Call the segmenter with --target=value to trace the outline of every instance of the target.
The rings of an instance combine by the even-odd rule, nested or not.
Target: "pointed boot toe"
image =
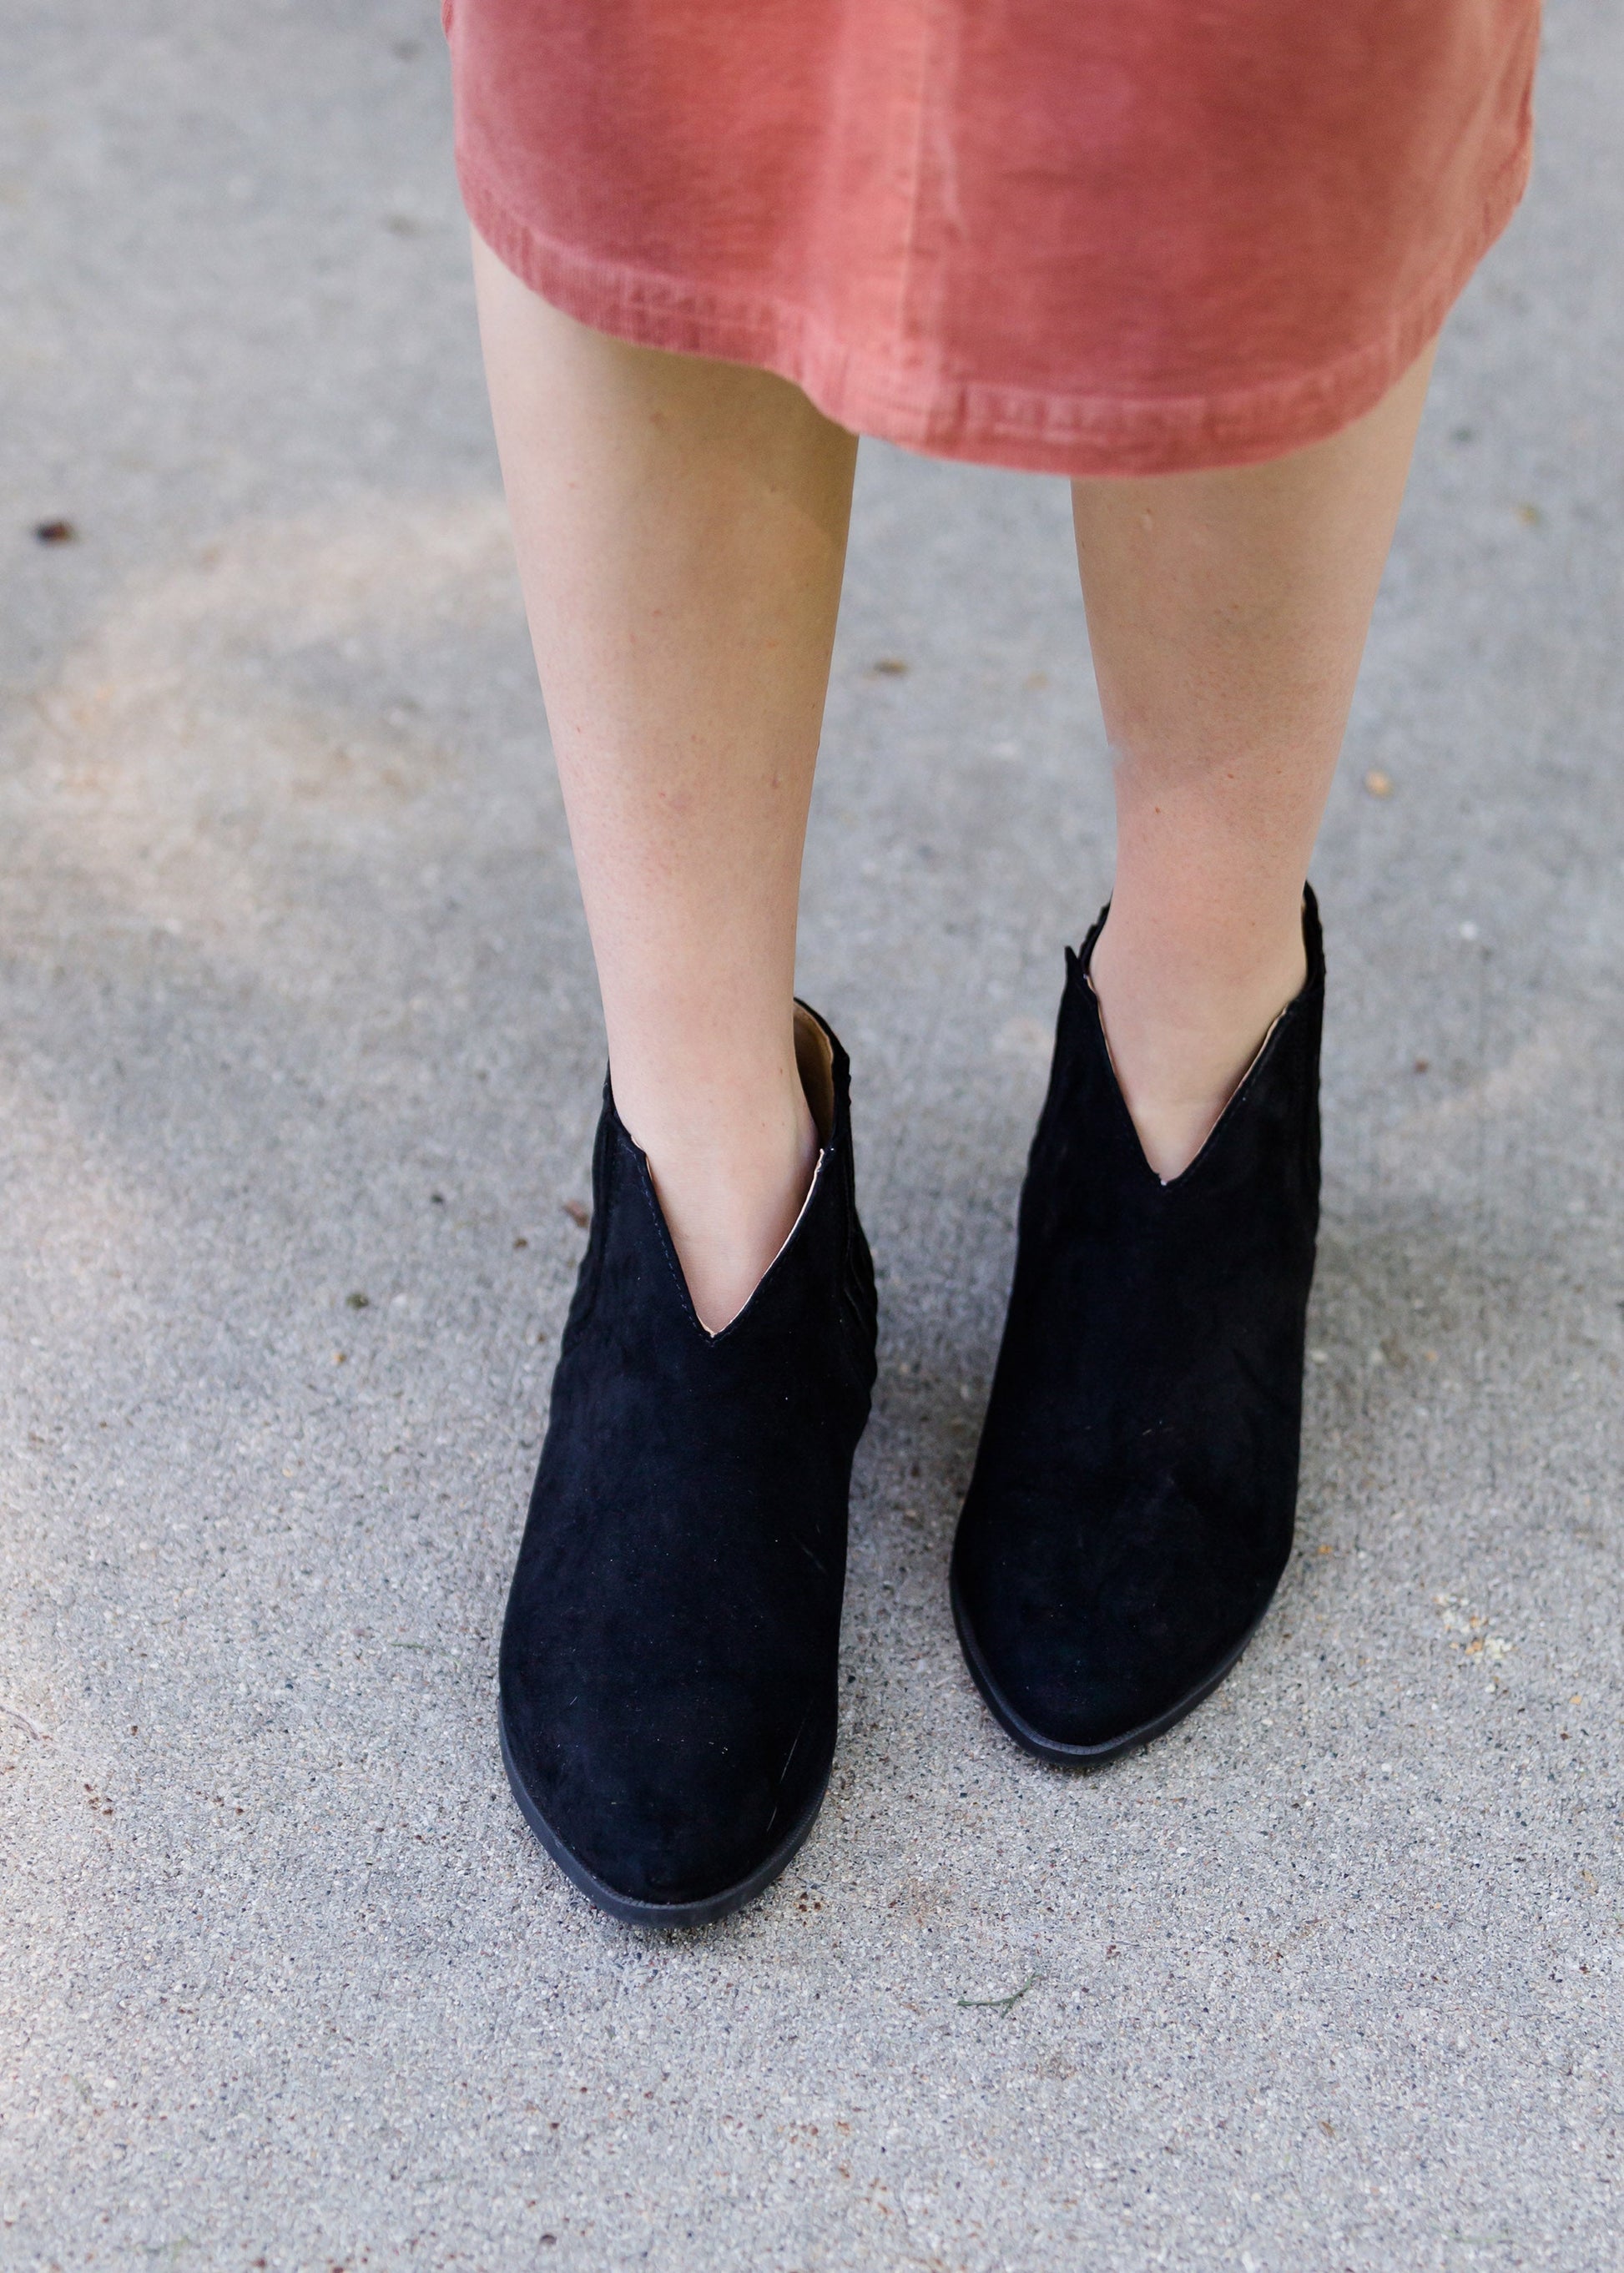
[[[598,1906],[628,1923],[694,1926],[728,1915],[775,1879],[813,1826],[833,1760],[850,1469],[876,1374],[873,1272],[853,1201],[846,1057],[821,1020],[798,1008],[797,1054],[823,1144],[810,1190],[791,1236],[743,1310],[720,1334],[709,1334],[695,1315],[644,1157],[620,1123],[607,1084],[595,1152],[592,1229],[555,1371],[550,1419],[504,1624],[500,1667],[500,1737],[508,1778],[524,1818],[569,1879]]]
[[[1318,1069],[1325,966],[1312,892],[1304,901],[1308,980],[1280,1017],[1199,1156],[1167,1185],[1151,1170],[1117,1085],[1087,968],[1101,923],[1069,962],[1049,1085],[1023,1186],[1014,1285],[981,1444],[954,1546],[951,1596],[965,1657],[986,1702],[1009,1734],[1040,1758],[1079,1767],[1100,1763],[1166,1730],[1201,1701],[1235,1663],[1268,1605],[1291,1548],[1297,1480],[1305,1318],[1314,1260],[1319,1193]]]

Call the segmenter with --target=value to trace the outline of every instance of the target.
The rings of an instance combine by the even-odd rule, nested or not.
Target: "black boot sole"
[[[601,1910],[623,1924],[665,1929],[691,1929],[719,1922],[750,1902],[783,1872],[812,1831],[823,1801],[832,1766],[832,1753],[809,1806],[780,1844],[746,1879],[714,1894],[686,1903],[650,1902],[624,1896],[593,1874],[562,1843],[536,1806],[517,1774],[510,1749],[505,1719],[499,1707],[498,1722],[501,1756],[512,1793],[525,1820],[542,1846],[578,1891]]]
[[[950,1579],[950,1595],[955,1624],[965,1660],[981,1698],[1005,1733],[1028,1753],[1049,1765],[1079,1770],[1102,1767],[1161,1737],[1199,1707],[1218,1686],[1244,1654],[1267,1612],[1268,1603],[1217,1667],[1160,1714],[1118,1737],[1092,1746],[1066,1744],[1044,1736],[1010,1706],[989,1675],[961,1603],[956,1572]]]

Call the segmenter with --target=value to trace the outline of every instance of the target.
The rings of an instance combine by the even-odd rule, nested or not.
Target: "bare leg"
[[[476,239],[475,263],[486,368],[523,587],[602,990],[615,1101],[628,1129],[646,1152],[698,1316],[714,1332],[741,1308],[793,1224],[816,1159],[816,1136],[794,1065],[792,1006],[800,866],[844,563],[856,443],[785,381],[756,371],[626,346],[575,323],[533,296]]]
[[[1399,509],[1432,358],[1429,353],[1364,419],[1326,442],[1259,466],[1189,475],[1073,484],[1074,521],[1094,657],[1108,731],[1117,759],[1118,859],[1110,915],[1091,965],[1118,1078],[1152,1167],[1169,1180],[1192,1160],[1274,1016],[1304,983],[1301,890],[1343,732],[1373,604]]]

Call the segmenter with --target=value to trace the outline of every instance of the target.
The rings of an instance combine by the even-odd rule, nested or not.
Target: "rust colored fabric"
[[[1539,0],[447,0],[461,185],[474,228],[525,283],[575,318],[631,341],[761,365],[795,381],[838,423],[935,454],[1079,476],[1150,472],[1256,461],[1324,437],[1372,406],[1426,344],[1518,200],[1528,172]]]

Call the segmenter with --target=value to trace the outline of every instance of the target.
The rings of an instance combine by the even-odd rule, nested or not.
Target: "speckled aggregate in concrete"
[[[1274,1613],[1234,1678],[1169,1740],[1083,1782],[1017,1755],[980,1709],[951,1640],[944,1562],[998,1331],[1017,1190],[1062,964],[1109,884],[1109,791],[1059,486],[867,453],[808,863],[802,982],[853,1049],[864,1209],[883,1272],[883,1372],[856,1486],[842,1753],[818,1833],[767,1901],[685,1940],[628,1934],[583,1907],[522,1828],[494,1749],[492,1645],[574,1265],[601,1054],[592,979],[503,529],[447,150],[445,70],[431,0],[15,3],[4,11],[0,461],[0,2269],[451,2269],[1325,2272],[1620,2264],[1620,1472],[1624,1446],[1624,23],[1605,0],[1555,0],[1535,191],[1452,325],[1317,871],[1329,930],[1327,1194],[1298,1549]]]

